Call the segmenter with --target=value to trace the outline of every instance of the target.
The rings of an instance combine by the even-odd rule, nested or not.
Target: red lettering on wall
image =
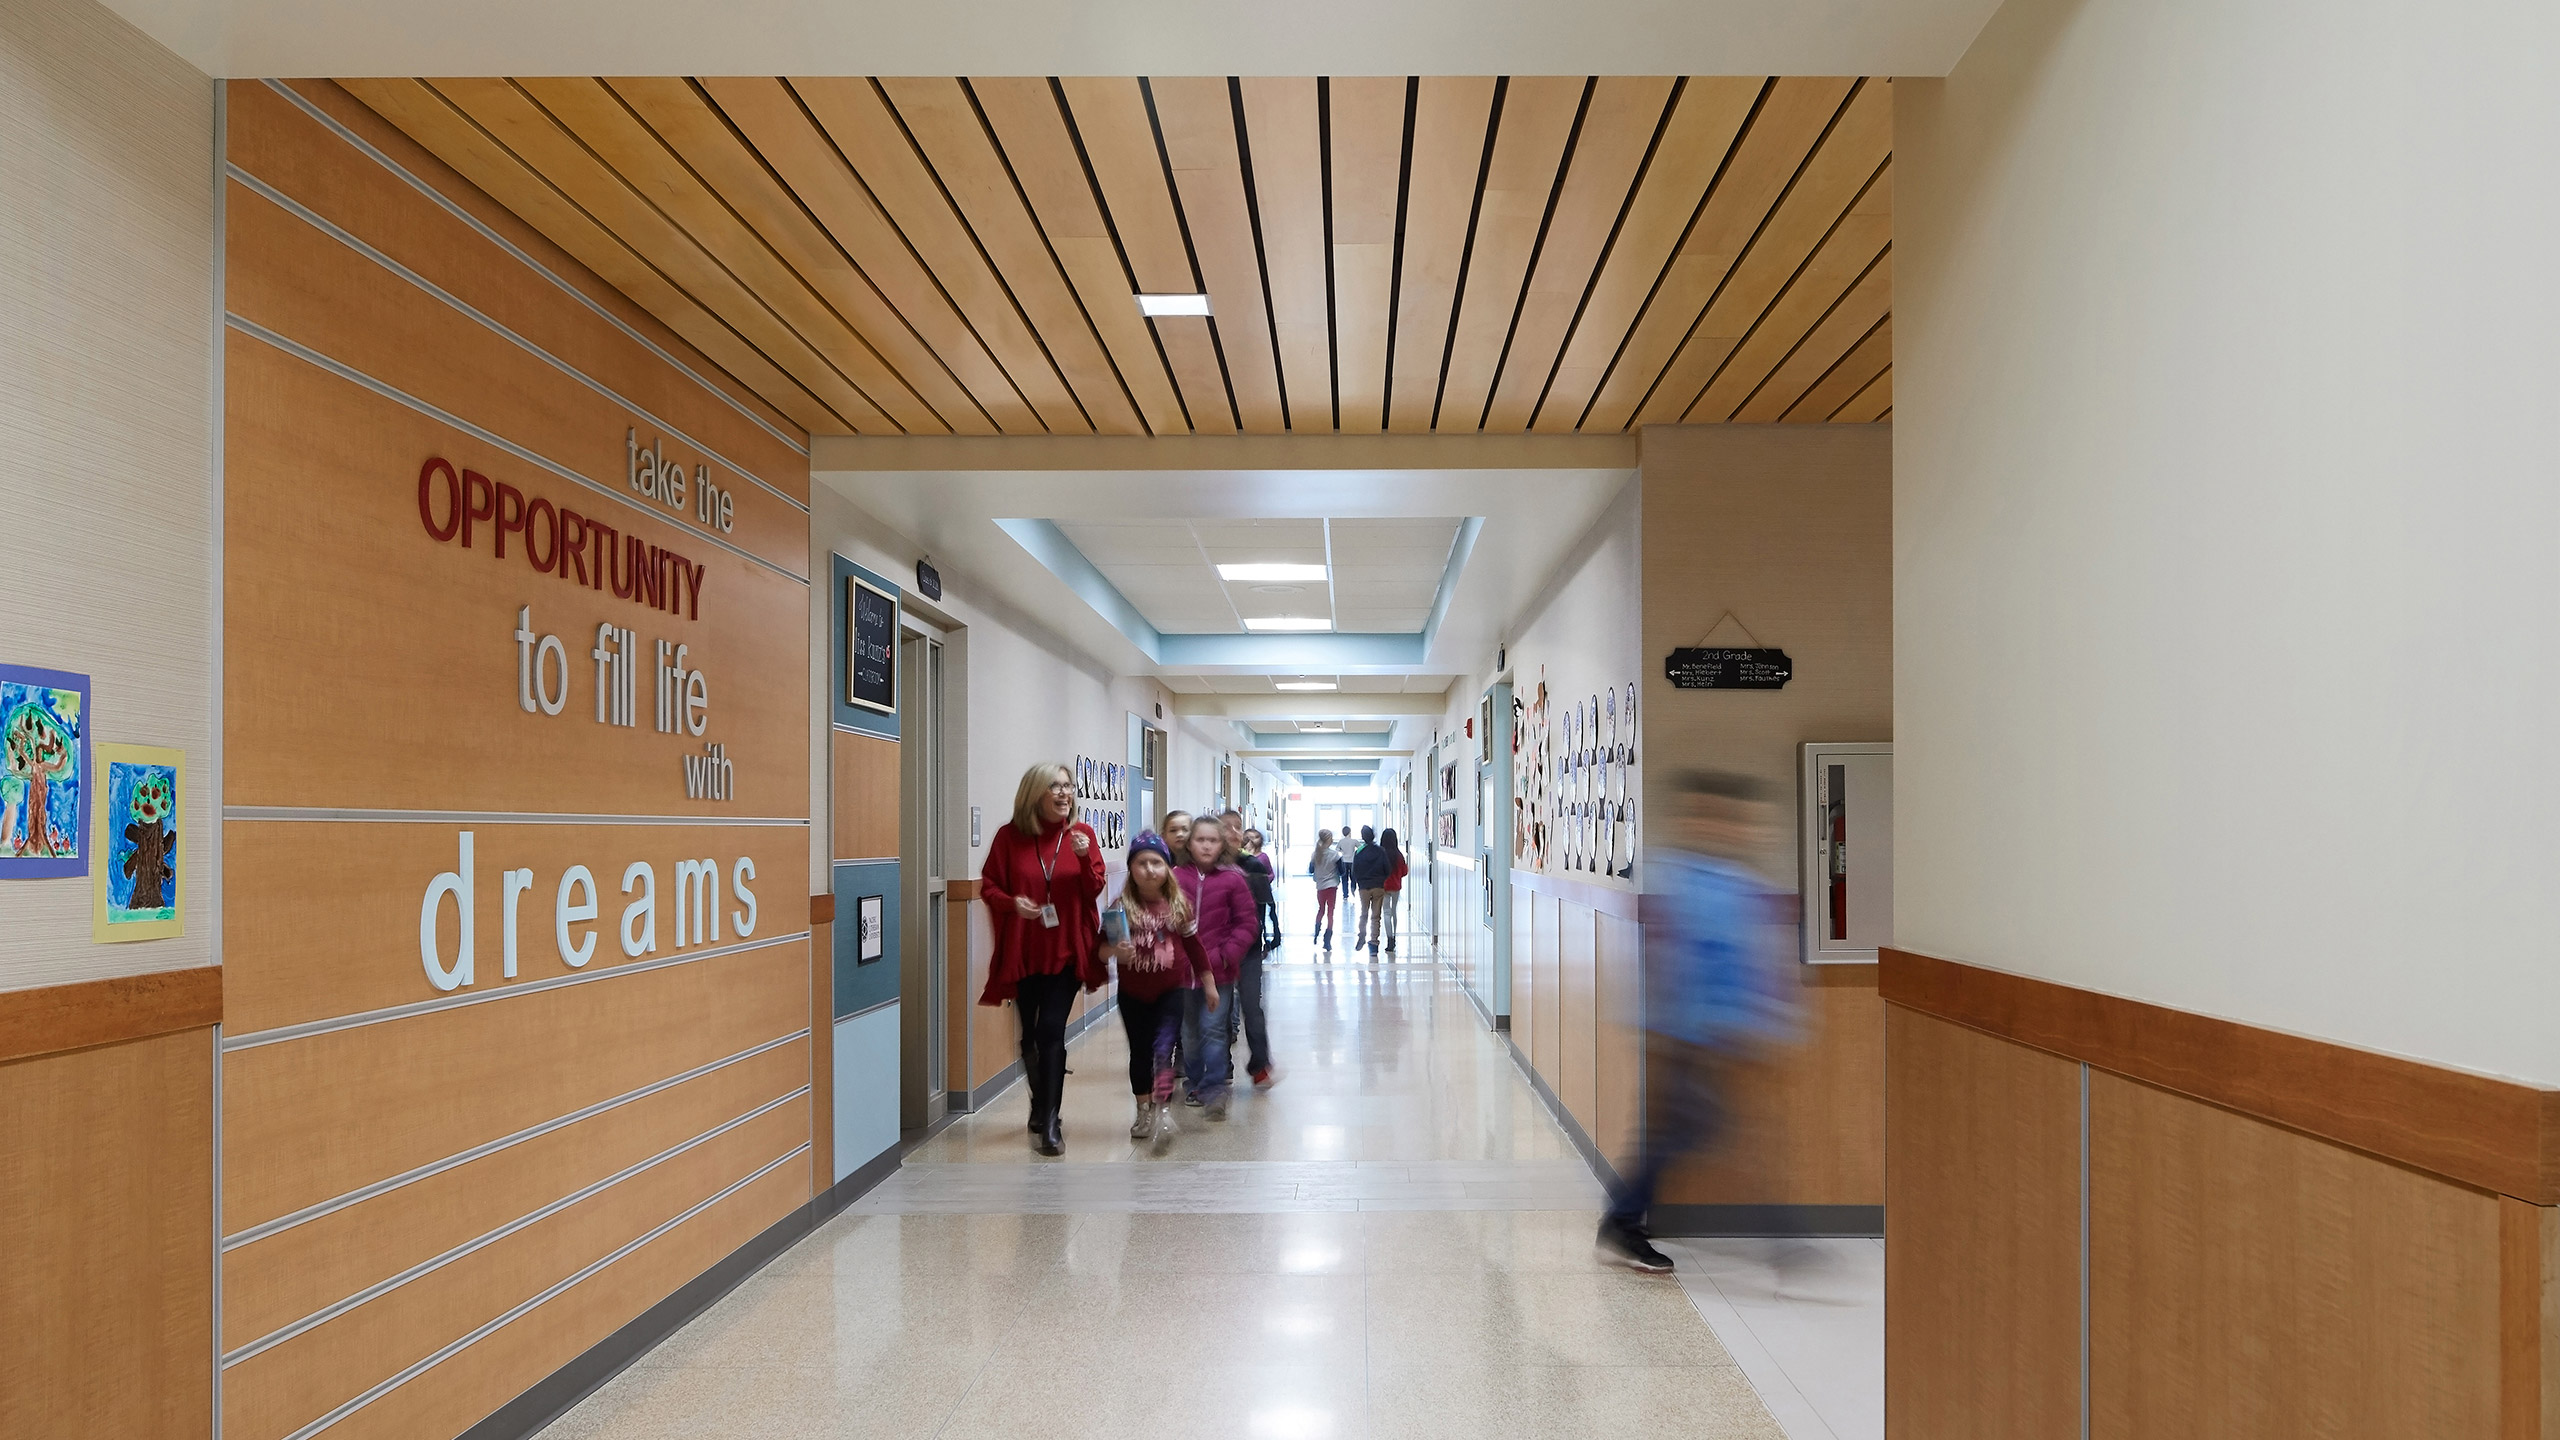
[[[648,543],[642,534],[623,535],[610,525],[439,456],[426,459],[419,470],[417,503],[421,524],[432,540],[472,546],[475,525],[491,526],[493,559],[506,559],[509,533],[521,534],[523,559],[536,571],[604,591],[609,583],[615,596],[698,620],[703,568],[679,552]]]
[[[463,481],[463,504],[460,543],[467,549],[472,545],[472,526],[474,521],[486,521],[494,516],[494,493],[491,480],[474,470],[465,469],[462,473]]]
[[[526,510],[524,528],[526,556],[539,573],[551,573],[560,558],[559,535],[559,518],[553,504],[545,498],[535,497]],[[541,517],[540,532],[551,536],[549,550],[538,552],[536,547],[537,517]]]
[[[503,559],[506,553],[506,537],[510,531],[522,531],[525,520],[524,495],[510,484],[501,482],[496,485],[496,528],[494,557]]]

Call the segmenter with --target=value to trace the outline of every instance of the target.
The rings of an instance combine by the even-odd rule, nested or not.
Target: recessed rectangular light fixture
[[[1290,692],[1329,692],[1337,690],[1338,684],[1333,681],[1281,681],[1275,682],[1275,690]]]
[[[1326,632],[1332,630],[1333,622],[1327,617],[1248,617],[1242,621],[1248,631],[1284,632]]]
[[[1322,582],[1328,577],[1328,568],[1322,564],[1300,563],[1242,563],[1238,564],[1219,564],[1216,568],[1222,580],[1234,582]]]
[[[1149,317],[1172,316],[1209,316],[1211,312],[1209,296],[1205,294],[1152,294],[1140,293],[1135,297],[1142,314]]]

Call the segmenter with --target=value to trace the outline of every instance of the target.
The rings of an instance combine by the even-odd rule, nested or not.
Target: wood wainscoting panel
[[[0,1064],[0,1137],[6,1137],[7,1164],[0,1164],[0,1384],[0,1436],[196,1437],[210,1435],[212,1414],[213,1134],[214,1035],[210,1029],[193,1029]]]
[[[2080,1068],[2071,1063],[1900,1007],[1886,1007],[1886,1434],[1889,1440],[2054,1440],[2079,1433]],[[2165,1428],[2152,1435],[2196,1433]]]
[[[832,732],[833,859],[840,860],[892,859],[900,856],[901,754],[899,741],[838,729]]]
[[[2544,1088],[1898,950],[1883,951],[1883,994],[1893,1002],[2488,1190],[2541,1204],[2560,1204],[2560,1088]]]
[[[2501,1257],[2500,1300],[2501,1440],[2560,1440],[2560,1210],[2501,1196],[2499,1200]]]
[[[1529,1002],[1535,1009],[1534,1046],[1530,1052],[1535,1070],[1552,1090],[1561,1087],[1563,1046],[1562,1019],[1561,904],[1555,897],[1534,892],[1517,898],[1526,900],[1531,923],[1529,967],[1535,977]]]
[[[1636,921],[1605,913],[1598,918],[1596,973],[1597,1034],[1596,1103],[1598,1126],[1591,1134],[1602,1154],[1616,1163],[1633,1153],[1641,1107],[1643,1031],[1643,934]]]
[[[1794,966],[1800,1034],[1793,1042],[1772,1046],[1735,1070],[1729,1088],[1729,1129],[1722,1143],[1707,1157],[1676,1167],[1665,1182],[1664,1197],[1673,1203],[1738,1203],[1875,1206],[1884,1203],[1885,1008],[1876,995],[1874,966]]]
[[[759,949],[229,1052],[225,1057],[225,1223],[234,1233],[805,1028],[807,940],[795,938]]]
[[[224,1022],[224,970],[218,966],[199,966],[132,976],[0,992],[0,1063],[212,1026]]]
[[[950,1093],[970,1090],[969,1029],[975,994],[969,988],[970,917],[976,906],[976,881],[953,881],[946,900],[945,1015],[945,1086]],[[965,897],[957,892],[964,883],[969,891]]]
[[[1599,1033],[1597,1006],[1597,913],[1573,899],[1558,902],[1559,964],[1559,1096],[1586,1136],[1596,1135],[1599,1122],[1597,1099],[1597,1048]]]
[[[2346,1440],[2500,1433],[2500,1216],[2497,1196],[2135,1081],[2092,1070],[2089,1103],[2090,1435],[2108,1440],[2316,1435]]]
[[[608,1110],[227,1250],[223,1257],[223,1347],[229,1352],[595,1183],[810,1086],[812,1049],[802,1037]]]

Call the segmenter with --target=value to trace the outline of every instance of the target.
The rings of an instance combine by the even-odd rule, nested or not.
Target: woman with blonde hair
[[[997,829],[982,869],[979,894],[989,909],[994,942],[988,981],[978,1003],[987,1007],[1014,1001],[1022,1031],[1022,1057],[1031,1100],[1030,1127],[1041,1155],[1061,1155],[1064,1141],[1059,1115],[1065,1069],[1065,1027],[1078,990],[1098,990],[1109,977],[1096,945],[1099,927],[1097,904],[1106,880],[1099,839],[1088,825],[1073,820],[1076,795],[1071,769],[1060,762],[1041,762],[1026,771],[1017,788],[1012,820]]]

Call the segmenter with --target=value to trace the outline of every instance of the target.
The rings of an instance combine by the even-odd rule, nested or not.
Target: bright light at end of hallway
[[[1302,1143],[1309,1158],[1330,1158],[1343,1152],[1348,1138],[1346,1127],[1335,1125],[1310,1125],[1301,1128]]]
[[[1258,1410],[1249,1417],[1249,1433],[1257,1440],[1320,1440],[1335,1433],[1335,1416],[1329,1411],[1294,1404]]]
[[[1283,632],[1317,632],[1330,631],[1334,624],[1329,618],[1281,616],[1277,617],[1244,617],[1243,624],[1248,630]]]
[[[1318,582],[1328,578],[1328,568],[1321,563],[1262,563],[1222,563],[1216,567],[1221,578],[1233,582]]]
[[[1278,681],[1273,685],[1276,690],[1287,692],[1330,692],[1338,689],[1338,683],[1333,681],[1323,681],[1304,680],[1300,681]]]
[[[1170,316],[1209,316],[1211,312],[1209,298],[1206,294],[1152,294],[1140,293],[1135,297],[1142,314],[1149,317]]]

